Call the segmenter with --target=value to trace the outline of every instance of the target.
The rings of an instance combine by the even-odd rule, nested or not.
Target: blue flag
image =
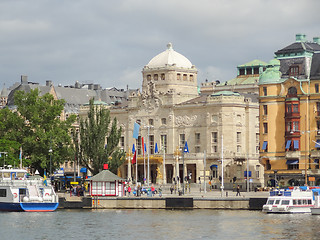
[[[185,152],[189,153],[187,141],[186,140],[184,148],[184,152]]]
[[[133,153],[135,153],[135,145],[133,143],[132,152]]]
[[[158,153],[158,146],[156,142],[155,149],[155,153]]]
[[[138,139],[140,126],[139,124],[135,122],[134,124],[133,137],[133,138]]]
[[[144,143],[144,151],[147,152],[146,143]]]

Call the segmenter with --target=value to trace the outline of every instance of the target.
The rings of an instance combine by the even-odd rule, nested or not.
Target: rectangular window
[[[140,155],[142,154],[142,141],[141,136],[138,136],[137,143],[137,154]]]
[[[237,145],[237,153],[241,153],[241,145]]]
[[[191,81],[195,80],[194,79],[193,75],[191,75],[189,76],[190,80]]]
[[[268,123],[263,123],[263,130],[264,134],[267,134],[268,132]]]
[[[218,143],[218,141],[217,132],[212,132],[212,137],[211,142],[214,143]]]
[[[291,68],[290,66],[289,72],[289,76],[298,76],[299,74],[299,66],[292,66]]]
[[[166,154],[167,152],[167,135],[161,135],[161,148],[165,150]]]
[[[215,153],[216,153],[218,148],[217,145],[213,145],[212,148],[212,152]]]
[[[319,84],[315,84],[315,92],[318,93],[319,93]]]
[[[163,72],[161,75],[161,80],[165,80],[165,74]]]
[[[294,121],[293,124],[293,131],[299,131],[299,121]]]
[[[263,105],[263,113],[264,115],[268,115],[268,109],[267,105]]]
[[[177,75],[177,80],[181,80],[181,74],[179,72]]]
[[[184,149],[185,143],[185,134],[180,134],[179,137],[179,141],[180,149]]]
[[[263,95],[266,96],[267,96],[267,87],[263,87]]]
[[[125,144],[124,138],[123,135],[120,139],[120,147],[123,151],[124,150]]]
[[[155,136],[151,135],[149,137],[149,150],[150,154],[154,154],[154,137]]]
[[[241,132],[237,132],[237,144],[241,144]]]
[[[149,126],[153,126],[154,124],[154,123],[153,119],[149,119]]]
[[[200,151],[200,146],[195,146],[195,153],[200,153],[201,149]]]
[[[0,189],[0,197],[7,197],[7,193],[6,189]]]
[[[256,177],[257,179],[260,178],[260,165],[256,165]]]
[[[200,133],[195,133],[195,144],[198,145],[200,144]]]
[[[299,113],[299,105],[297,104],[293,104],[293,112],[295,113]]]
[[[166,125],[166,118],[161,118],[161,121],[162,125]]]

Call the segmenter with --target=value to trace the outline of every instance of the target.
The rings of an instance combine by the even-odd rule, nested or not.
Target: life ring
[[[17,193],[12,194],[14,195],[14,198],[17,198],[18,197]]]
[[[46,193],[45,196],[49,196],[49,193]]]

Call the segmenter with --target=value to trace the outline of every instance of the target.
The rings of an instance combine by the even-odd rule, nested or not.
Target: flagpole
[[[136,166],[136,188],[138,185],[138,180],[137,182],[138,178],[138,169],[137,165],[138,167],[137,155],[136,153],[136,164],[135,162]],[[136,145],[137,147],[136,152],[138,150],[137,139],[136,140]]]
[[[150,172],[149,159],[149,154],[150,148],[149,144],[150,146],[149,131],[150,127],[149,125],[147,126],[148,130],[148,147],[147,149],[148,153],[147,151],[148,156],[147,161],[147,185],[149,188],[149,176],[150,178],[149,174]]]

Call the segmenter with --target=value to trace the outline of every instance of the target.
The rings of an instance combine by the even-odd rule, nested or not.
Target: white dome
[[[187,68],[191,68],[192,66],[192,64],[186,57],[179,53],[173,50],[172,45],[173,44],[169,43],[167,45],[167,50],[159,54],[153,58],[151,60],[146,66],[146,67],[153,68],[166,67],[168,64],[169,66],[174,64],[177,66],[175,67]]]

